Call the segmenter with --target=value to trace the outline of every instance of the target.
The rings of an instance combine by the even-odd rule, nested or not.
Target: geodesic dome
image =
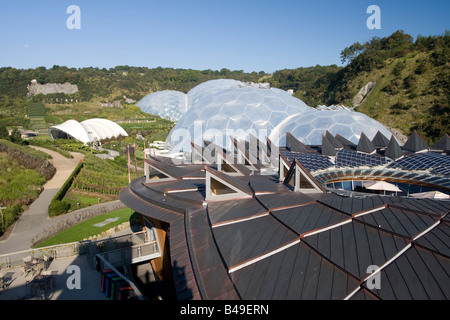
[[[89,119],[81,122],[81,123],[75,120],[68,120],[61,124],[50,127],[49,133],[52,139],[67,139],[72,138],[82,142],[85,144],[95,141],[99,141],[107,139],[114,138],[121,136],[128,136],[127,132],[119,125],[114,122],[104,119]]]
[[[234,88],[238,88],[246,84],[239,81],[231,79],[218,79],[216,80],[210,80],[202,83],[198,85],[193,88],[187,93],[189,106],[195,105],[199,100],[203,98],[214,94],[220,91],[227,89]]]
[[[231,148],[230,136],[240,139],[248,139],[249,132],[255,136],[264,140],[278,124],[291,115],[305,112],[311,109],[305,103],[282,90],[273,88],[263,87],[259,85],[247,84],[232,80],[213,80],[194,88],[188,93],[189,107],[187,111],[172,130],[166,140],[166,145],[174,153],[184,151],[188,153],[191,149],[191,141],[199,145],[203,145],[203,140],[207,140],[215,143],[220,146]]]
[[[379,130],[386,138],[390,139],[392,134],[387,128],[377,121],[361,113],[347,110],[326,110],[322,111],[315,109],[310,109],[310,111],[288,117],[283,121],[274,129],[269,137],[271,141],[280,146],[285,146],[285,137],[287,132],[289,132],[300,141],[306,145],[322,145],[322,135],[325,135],[327,129],[334,137],[337,133],[353,143],[358,144],[362,131],[371,141]]]
[[[188,106],[187,103],[187,95],[182,92],[171,90],[165,90],[152,93],[146,96],[139,101],[136,105],[143,111],[150,114],[154,114],[166,119],[173,121],[178,121],[186,111]]]

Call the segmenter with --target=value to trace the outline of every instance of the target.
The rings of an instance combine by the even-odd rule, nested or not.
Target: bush
[[[80,162],[66,181],[54,197],[49,206],[48,210],[49,216],[56,216],[67,212],[70,210],[71,204],[69,201],[63,199],[65,195],[71,186],[75,178],[81,170],[83,166],[83,162]]]
[[[399,61],[394,67],[392,71],[392,74],[397,77],[397,78],[401,76],[402,71],[406,66],[406,62],[404,61]]]
[[[49,216],[56,216],[65,213],[69,210],[71,206],[69,202],[65,200],[59,201],[61,200],[53,199],[50,204],[48,210]]]
[[[416,74],[419,75],[424,74],[427,70],[427,65],[425,60],[421,60],[417,65],[417,67],[415,71]]]
[[[403,83],[404,89],[409,89],[414,87],[416,83],[416,77],[414,75],[410,75],[405,78]]]
[[[23,210],[21,206],[16,203],[2,210],[3,218],[1,227],[0,232],[3,233],[9,225],[11,225],[16,219]]]
[[[411,107],[401,101],[398,102],[390,107],[391,111],[391,114],[400,114],[403,112],[401,111],[407,110]]]

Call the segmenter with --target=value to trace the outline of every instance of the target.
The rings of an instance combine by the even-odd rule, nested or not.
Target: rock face
[[[78,92],[78,88],[77,85],[73,85],[67,82],[63,84],[54,83],[40,84],[35,81],[37,80],[32,80],[30,85],[28,85],[28,94],[31,95],[43,94],[43,95],[59,93],[69,94],[73,94]]]
[[[366,97],[375,86],[378,83],[370,81],[372,82],[368,82],[365,86],[361,88],[358,94],[354,97],[353,102],[353,106],[355,107],[360,106]]]

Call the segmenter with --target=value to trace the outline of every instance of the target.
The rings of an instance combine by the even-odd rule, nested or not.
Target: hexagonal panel
[[[273,142],[278,141],[280,146],[285,146],[285,135],[288,131],[305,144],[314,145],[321,145],[322,141],[322,134],[325,134],[327,130],[334,135],[339,134],[357,145],[362,131],[372,140],[376,133],[379,131],[389,139],[392,135],[387,128],[377,121],[361,113],[344,110],[329,110],[319,111],[311,108],[311,111],[296,115],[290,117],[278,125],[272,132],[270,138]],[[280,136],[277,141],[275,135]]]
[[[187,135],[193,136],[193,127],[191,123],[196,120],[206,120],[205,130],[212,129],[220,131],[226,137],[226,130],[233,130],[241,132],[252,130],[259,136],[258,131],[264,131],[266,136],[270,134],[272,129],[276,126],[288,116],[294,114],[310,110],[310,108],[300,100],[291,96],[285,91],[278,89],[267,89],[232,81],[215,81],[201,84],[199,88],[195,88],[188,92],[189,107],[187,112],[177,123],[173,130],[178,130],[183,129],[188,131]],[[171,148],[171,152],[190,151],[190,144],[186,144],[184,148]],[[167,146],[171,146],[171,132],[166,141]],[[195,116],[190,114],[195,112]]]

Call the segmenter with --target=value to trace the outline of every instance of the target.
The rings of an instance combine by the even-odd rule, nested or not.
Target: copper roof
[[[363,197],[344,197],[334,193],[314,192],[310,193],[294,192],[274,176],[229,176],[208,165],[202,171],[198,165],[185,165],[179,166],[155,162],[161,170],[169,172],[179,180],[173,181],[145,183],[145,178],[136,179],[120,193],[120,200],[139,213],[171,224],[169,237],[174,276],[178,299],[450,299],[450,203],[444,201],[370,195]],[[251,197],[210,202],[205,200],[206,171],[242,190]],[[371,287],[367,270],[371,266],[377,266],[381,285],[380,289]],[[185,180],[194,176],[195,180]]]

